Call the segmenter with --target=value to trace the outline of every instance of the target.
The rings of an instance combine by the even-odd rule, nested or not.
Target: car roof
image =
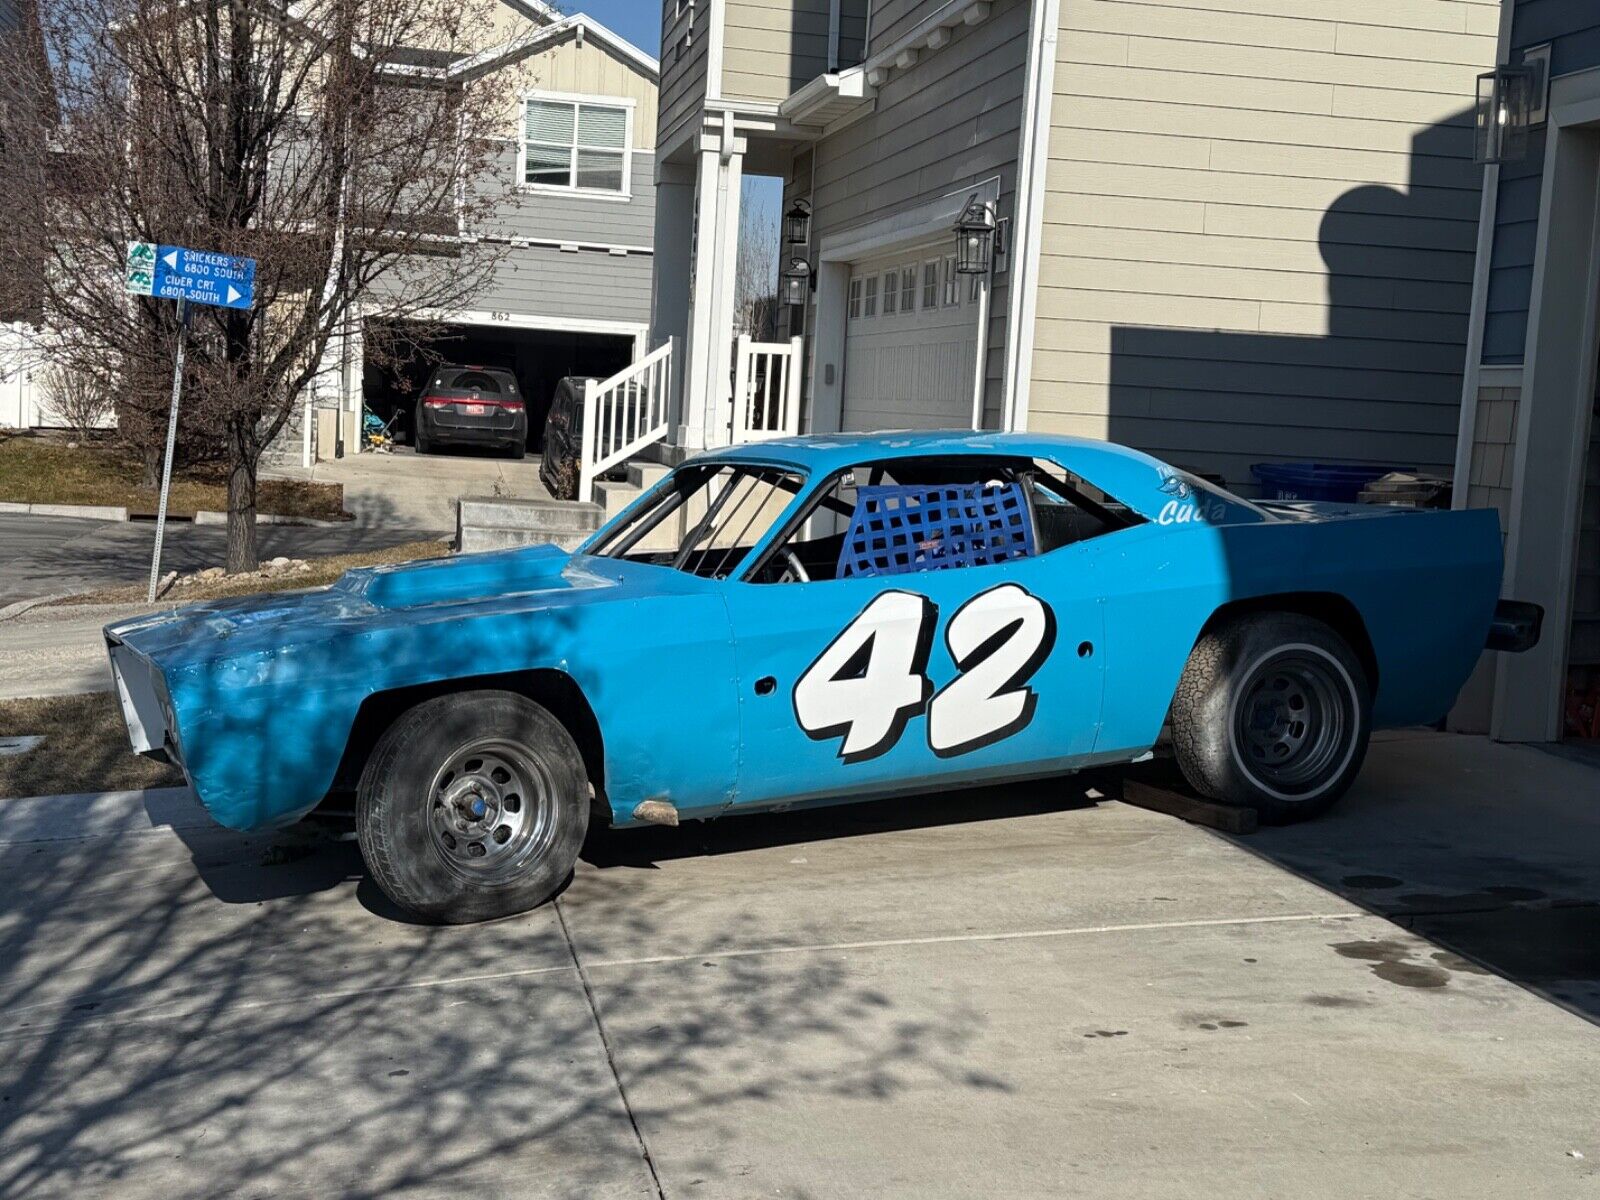
[[[1048,458],[1076,470],[1071,460],[1093,462],[1133,461],[1145,467],[1162,465],[1149,455],[1114,443],[1086,438],[1036,433],[962,430],[921,430],[808,435],[745,443],[708,452],[697,458],[734,462],[787,463],[815,472],[829,472],[868,461],[946,455],[984,457],[1000,456]]]
[[[1216,512],[1209,523],[1265,520],[1267,515],[1246,501],[1191,480],[1175,487],[1176,469],[1146,453],[1108,441],[1044,433],[959,430],[936,430],[806,435],[740,444],[696,455],[689,463],[727,462],[789,466],[807,472],[815,481],[852,466],[874,461],[943,456],[1040,458],[1055,463],[1111,495],[1148,518],[1155,519],[1174,501],[1190,507],[1197,487],[1214,492],[1210,505],[1224,500],[1226,512]]]

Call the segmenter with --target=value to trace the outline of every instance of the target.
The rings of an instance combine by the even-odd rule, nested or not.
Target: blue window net
[[[838,578],[882,576],[989,564],[1034,555],[1035,547],[1030,511],[1021,483],[925,486],[880,485],[858,487],[856,507],[842,547],[837,573]]]

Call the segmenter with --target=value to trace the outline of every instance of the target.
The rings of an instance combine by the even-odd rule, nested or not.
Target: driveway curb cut
[[[22,615],[33,608],[66,598],[71,593],[63,593],[38,597],[15,602],[0,608],[0,623]]]

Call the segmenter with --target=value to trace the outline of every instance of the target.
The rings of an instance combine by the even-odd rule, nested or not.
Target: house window
[[[849,285],[848,317],[853,320],[861,318],[862,286],[863,281],[859,278],[852,278]]]
[[[863,299],[863,319],[869,319],[875,317],[877,309],[878,279],[875,275],[865,279],[865,289]]]
[[[939,265],[938,260],[929,260],[923,264],[922,309],[927,310],[937,308],[939,304]]]
[[[632,111],[630,107],[573,100],[536,97],[526,100],[522,183],[539,187],[626,194],[628,190]]]
[[[916,268],[913,266],[904,268],[900,274],[901,282],[901,289],[900,306],[902,311],[908,313],[915,311],[916,303]]]
[[[897,311],[898,288],[898,272],[889,272],[883,276],[883,311],[885,315],[892,315]]]
[[[956,257],[953,255],[943,258],[943,306],[948,307],[957,306],[960,302],[960,283],[959,276],[956,270]]]

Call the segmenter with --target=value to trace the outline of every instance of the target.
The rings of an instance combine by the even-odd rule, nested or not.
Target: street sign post
[[[236,309],[249,309],[254,302],[255,259],[140,241],[128,243],[124,288],[131,294],[177,301],[178,334],[166,446],[148,593],[150,603],[156,598],[177,431],[188,323],[187,306],[190,302]]]

